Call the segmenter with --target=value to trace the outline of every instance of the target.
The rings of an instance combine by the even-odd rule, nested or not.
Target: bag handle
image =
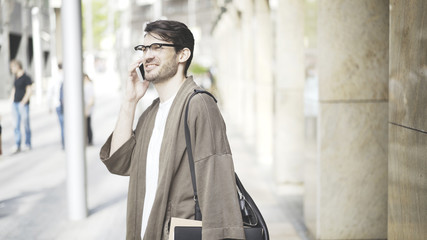
[[[192,98],[196,95],[200,93],[204,93],[207,94],[213,98],[216,103],[217,101],[213,95],[207,91],[194,89],[194,91],[191,96],[190,96],[186,106],[185,113],[185,136],[187,151],[189,163],[192,182],[193,190],[195,205],[195,220],[202,220],[202,217],[198,199],[196,180],[195,173],[194,165],[194,160],[192,150],[190,134],[189,128],[187,120],[188,120],[188,116],[189,104]]]

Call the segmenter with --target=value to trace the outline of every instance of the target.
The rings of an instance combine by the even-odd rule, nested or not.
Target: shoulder
[[[195,94],[192,99],[192,104],[211,104],[216,105],[216,100],[214,96],[212,94],[212,96],[207,93],[206,93],[200,92],[202,93]]]
[[[204,121],[221,120],[220,122],[222,121],[222,117],[220,111],[216,102],[213,97],[205,93],[198,93],[190,100],[188,113],[189,111],[189,117],[190,121]]]
[[[22,77],[24,81],[27,85],[31,85],[32,84],[32,80],[31,80],[30,76],[29,76],[26,74],[25,73]]]
[[[217,109],[218,109],[218,107],[214,98],[208,94],[206,93],[198,93],[191,98],[189,105],[189,111],[206,111],[212,108]]]

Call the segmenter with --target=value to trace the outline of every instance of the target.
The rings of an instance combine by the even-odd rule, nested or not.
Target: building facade
[[[218,84],[225,109],[230,117],[234,119],[256,149],[259,164],[266,166],[274,176],[277,189],[303,187],[305,224],[314,239],[423,239],[427,234],[425,226],[427,222],[427,159],[426,136],[426,90],[427,4],[422,1],[382,0],[318,0],[285,0],[279,1],[245,0],[223,1],[216,2],[220,10],[213,33],[218,51],[215,63],[218,68]]]
[[[225,0],[130,0],[128,7],[120,9],[119,27],[116,32],[114,50],[116,58],[114,64],[122,80],[127,78],[127,67],[133,53],[131,48],[142,41],[145,22],[163,18],[182,21],[192,29],[196,39],[194,63],[211,69],[215,77],[216,94],[226,117],[232,120],[256,151],[258,164],[273,176],[277,192],[291,190],[304,196],[304,222],[313,239],[372,239],[421,240],[427,236],[427,107],[427,2],[420,0]],[[8,98],[12,83],[9,66],[10,59],[19,58],[30,75],[36,75],[35,56],[41,56],[37,61],[42,63],[41,80],[35,84],[42,87],[61,57],[60,5],[49,5],[49,1],[3,0],[0,4],[1,9],[0,30],[0,98]],[[41,24],[39,30],[33,30],[35,20]]]
[[[0,75],[1,73],[0,84],[1,88],[0,95],[2,99],[9,97],[9,93],[13,83],[13,79],[9,69],[9,62],[13,59],[17,59],[22,62],[24,70],[32,76],[37,85],[35,89],[37,97],[41,97],[43,89],[47,83],[47,79],[51,76],[51,64],[52,50],[55,51],[52,47],[51,40],[51,26],[49,1],[37,1],[21,0],[17,1],[11,0],[5,0],[0,3],[1,14],[0,31],[1,38],[0,45]],[[40,70],[36,69],[35,65],[40,66]]]

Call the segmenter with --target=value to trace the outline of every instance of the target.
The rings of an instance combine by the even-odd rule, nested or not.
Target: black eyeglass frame
[[[181,45],[172,44],[162,43],[152,43],[152,44],[145,46],[147,45],[141,45],[143,44],[135,46],[134,49],[136,51],[143,51],[144,53],[144,48],[147,49],[152,49],[150,48],[154,45],[159,45],[159,48],[162,48],[163,46],[170,47],[181,47]]]

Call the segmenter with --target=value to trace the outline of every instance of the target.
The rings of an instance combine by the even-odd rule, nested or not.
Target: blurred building
[[[200,65],[207,69],[213,66],[213,58],[215,51],[213,39],[211,34],[213,23],[215,19],[215,10],[216,2],[209,0],[129,0],[129,7],[121,10],[120,15],[120,26],[115,35],[115,51],[116,57],[115,66],[120,74],[122,85],[124,85],[124,80],[127,76],[128,63],[139,56],[133,51],[133,47],[142,43],[144,36],[144,30],[146,23],[160,19],[166,19],[179,21],[185,23],[192,31],[196,42],[193,56],[192,65]],[[150,88],[146,97],[138,104],[136,118],[148,106],[157,95],[156,91],[152,88]]]
[[[218,85],[225,110],[247,136],[257,151],[259,163],[267,167],[274,176],[277,190],[296,189],[303,186],[305,224],[314,239],[423,239],[427,234],[427,179],[427,130],[427,83],[426,79],[427,47],[427,5],[424,1],[382,0],[275,0],[217,0],[218,12],[213,31],[215,42]]]
[[[159,19],[165,19],[181,21],[187,25],[193,32],[196,42],[194,54],[193,63],[199,64],[208,67],[212,66],[213,47],[213,40],[211,36],[212,25],[215,18],[214,6],[216,2],[209,0],[161,0],[157,1],[149,0],[129,0],[130,7],[124,10],[121,15],[121,31],[117,32],[116,37],[116,49],[122,49],[117,56],[120,72],[125,74],[127,67],[127,62],[123,61],[119,61],[119,59],[131,59],[134,53],[131,51],[135,45],[141,44],[144,36],[144,28],[146,23],[152,21]]]
[[[36,81],[37,87],[36,94],[41,95],[40,90],[47,84],[47,80],[51,75],[51,68],[52,48],[51,39],[51,24],[49,8],[49,2],[40,0],[36,1],[22,0],[4,0],[0,2],[1,15],[0,22],[0,76],[0,98],[7,98],[12,87],[13,81],[9,68],[9,63],[13,58],[22,61],[24,70]],[[41,71],[40,76],[35,76],[35,73],[39,74],[35,67],[40,61]],[[35,22],[41,28],[34,29]]]
[[[152,21],[159,19],[163,19],[176,20],[185,23],[193,32],[196,42],[195,57],[196,61],[200,61],[204,64],[212,64],[212,41],[211,32],[215,14],[213,10],[215,5],[214,1],[208,0],[162,0],[158,1],[146,0],[132,0],[131,3],[131,27],[132,31],[131,36],[131,42],[135,45],[139,44],[143,38],[143,30],[146,23]]]
[[[128,66],[133,54],[133,46],[142,43],[144,23],[161,18],[182,21],[191,28],[196,38],[196,47],[193,63],[212,69],[215,79],[216,94],[228,120],[234,123],[256,151],[258,163],[273,176],[275,189],[304,195],[304,223],[314,239],[424,239],[427,234],[427,120],[427,16],[427,4],[422,0],[171,0],[140,0],[116,1],[108,0],[109,16],[118,16],[109,18],[108,36],[115,40],[104,44],[115,57],[110,64],[120,75],[118,79],[126,79]],[[51,67],[61,56],[60,2],[49,1],[1,0],[0,40],[0,98],[7,98],[12,82],[7,63],[14,58],[20,58],[30,73],[34,73],[34,35],[32,20],[36,17],[40,22],[40,48],[44,78],[51,76]],[[30,13],[34,7],[39,7],[39,12]]]

